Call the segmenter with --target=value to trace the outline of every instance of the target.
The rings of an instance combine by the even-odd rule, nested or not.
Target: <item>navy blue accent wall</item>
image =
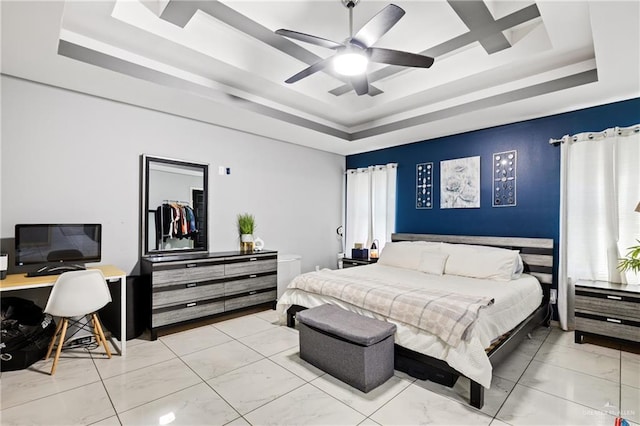
[[[357,168],[375,164],[398,163],[397,211],[396,232],[412,233],[536,237],[553,238],[557,249],[559,226],[560,147],[548,144],[549,139],[587,131],[599,131],[616,126],[624,127],[640,123],[640,98],[629,100],[542,118],[369,152],[348,156],[346,160],[347,168]],[[472,209],[440,209],[440,161],[472,156],[481,156],[481,207]],[[492,208],[492,154],[509,150],[517,150],[517,206]],[[416,163],[434,162],[433,189],[433,209],[415,209]]]
[[[560,159],[560,147],[548,144],[549,139],[586,131],[598,131],[615,126],[629,126],[640,122],[640,98],[512,124],[348,156],[346,160],[347,168],[365,167],[372,164],[398,163],[397,232],[536,237],[553,237],[557,243],[558,228]],[[481,207],[473,209],[440,209],[440,161],[472,156],[481,156]],[[517,149],[518,160],[517,181],[517,206],[492,208],[492,153]],[[433,209],[415,209],[416,163],[434,162]]]

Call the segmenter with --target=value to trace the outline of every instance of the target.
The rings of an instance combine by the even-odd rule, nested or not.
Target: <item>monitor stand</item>
[[[27,277],[35,277],[51,275],[57,275],[61,274],[65,272],[85,270],[87,268],[83,265],[79,264],[67,264],[63,265],[48,265],[41,268],[35,271],[31,271],[26,274]]]

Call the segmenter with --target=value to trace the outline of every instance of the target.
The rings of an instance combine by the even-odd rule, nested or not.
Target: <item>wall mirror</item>
[[[143,208],[142,221],[142,256],[171,253],[208,251],[208,187],[208,165],[143,155],[142,160],[143,175],[142,182]]]

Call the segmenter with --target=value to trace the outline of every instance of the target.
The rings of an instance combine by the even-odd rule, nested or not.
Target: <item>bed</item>
[[[434,380],[452,386],[459,375],[470,378],[470,404],[480,409],[484,402],[484,389],[490,387],[492,368],[519,344],[535,326],[548,322],[550,286],[553,282],[553,240],[541,238],[461,236],[423,234],[393,234],[391,244],[386,245],[377,264],[332,271],[323,270],[300,275],[293,280],[278,302],[277,309],[289,326],[295,326],[295,314],[301,310],[329,303],[362,315],[385,320],[396,324],[396,367],[418,378]]]

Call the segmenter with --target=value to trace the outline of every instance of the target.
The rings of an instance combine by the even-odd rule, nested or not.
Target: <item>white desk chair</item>
[[[84,270],[80,271],[65,272],[58,277],[54,285],[45,308],[44,312],[61,318],[59,322],[55,333],[50,342],[45,359],[49,358],[58,335],[59,339],[54,360],[51,371],[51,375],[55,374],[56,367],[65,338],[70,317],[74,317],[90,315],[93,326],[93,332],[98,343],[104,346],[107,356],[112,357],[96,312],[112,300],[104,276],[100,270]]]

